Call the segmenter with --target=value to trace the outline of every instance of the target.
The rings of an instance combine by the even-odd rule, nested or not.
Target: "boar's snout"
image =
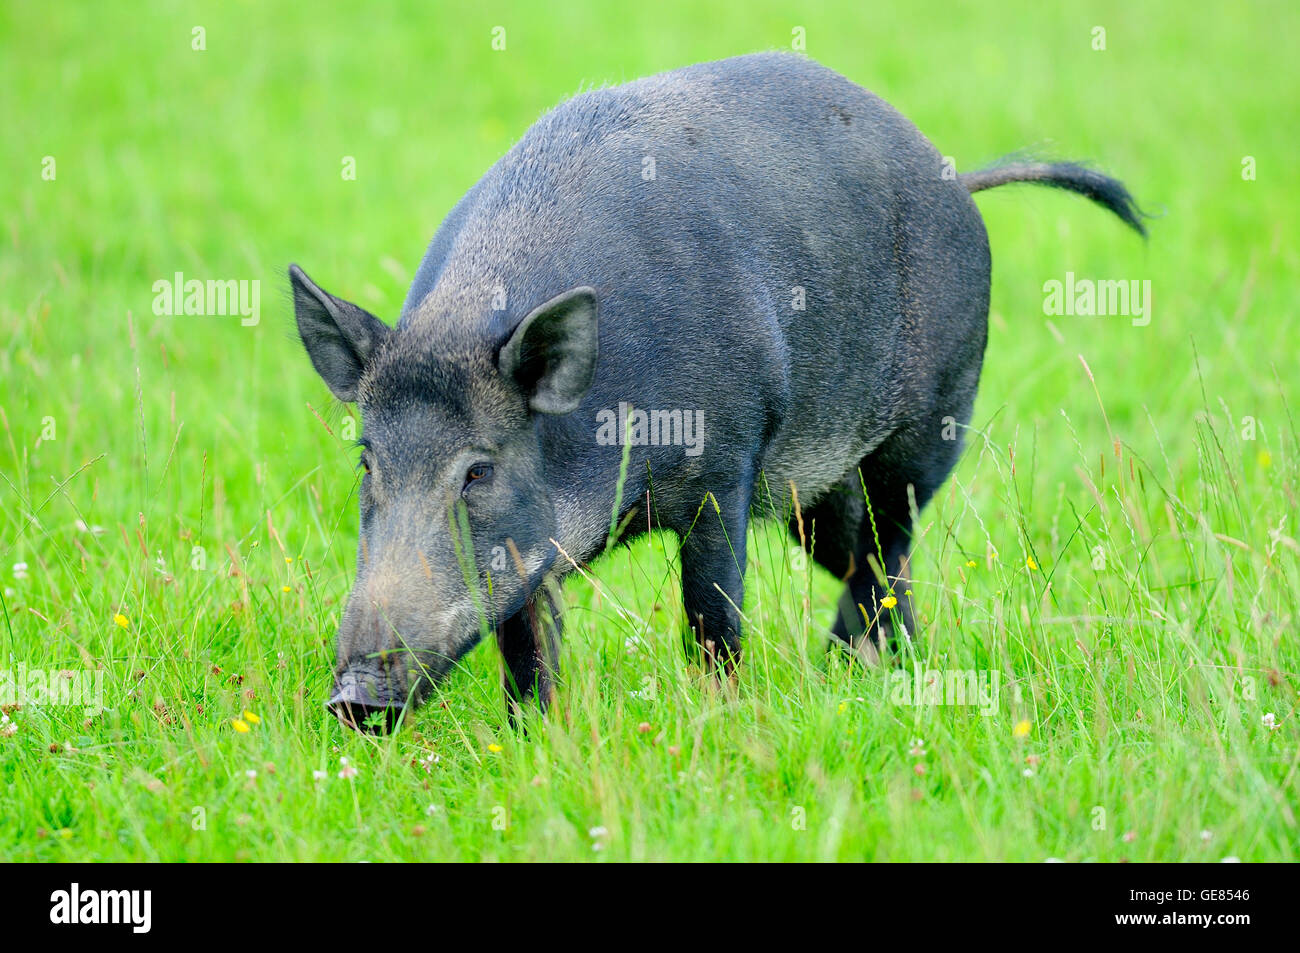
[[[371,733],[386,733],[393,729],[404,709],[404,699],[399,687],[392,684],[389,678],[378,670],[354,665],[346,669],[339,675],[327,707],[344,724],[356,730]]]

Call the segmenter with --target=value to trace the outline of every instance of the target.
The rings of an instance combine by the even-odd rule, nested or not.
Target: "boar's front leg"
[[[739,659],[741,631],[739,608],[743,606],[743,582],[746,560],[746,539],[749,503],[748,495],[734,492],[716,497],[706,497],[693,526],[681,536],[681,559],[683,598],[686,615],[695,638],[710,663],[719,666],[729,676]]]
[[[513,725],[522,714],[523,706],[534,697],[544,712],[554,698],[561,630],[561,617],[557,598],[543,585],[532,596],[520,612],[506,620],[497,627],[496,636],[504,664],[503,676],[508,716]]]

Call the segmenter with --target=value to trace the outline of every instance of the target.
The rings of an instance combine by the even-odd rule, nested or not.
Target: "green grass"
[[[0,858],[49,860],[732,859],[1297,860],[1298,440],[1294,421],[1298,193],[1294,176],[1296,7],[1282,2],[1192,11],[1183,3],[895,5],[664,2],[647,5],[395,5],[390,12],[251,2],[198,5],[5,4],[0,10],[0,538],[0,667],[103,670],[105,712],[29,703],[8,712],[16,731],[0,739]],[[611,555],[569,582],[565,671],[556,713],[519,735],[505,727],[495,648],[481,647],[396,736],[360,738],[325,715],[334,630],[350,583],[356,531],[354,457],[340,431],[348,409],[332,403],[293,338],[283,268],[297,260],[329,288],[392,320],[431,233],[454,202],[542,111],[582,87],[741,52],[789,45],[793,25],[805,26],[809,53],[893,102],[965,170],[1023,146],[1099,161],[1161,216],[1146,246],[1082,199],[1027,187],[980,195],[995,259],[990,341],[967,456],[921,520],[913,566],[925,668],[999,673],[1001,692],[988,715],[975,706],[898,705],[889,674],[856,670],[821,650],[839,587],[768,525],[751,538],[746,656],[735,688],[721,689],[683,659],[674,543],[658,536]],[[1042,284],[1066,274],[1152,281],[1154,319],[1044,317]],[[262,280],[262,319],[154,316],[152,283],[174,274]],[[247,709],[262,719],[245,734],[231,725]],[[507,51],[490,49],[494,25],[507,27]],[[340,177],[343,156],[356,157],[357,181]],[[1091,49],[1093,26],[1107,28],[1107,50]],[[191,50],[193,26],[206,27],[206,51]],[[1242,156],[1255,157],[1257,179],[1242,179]]]

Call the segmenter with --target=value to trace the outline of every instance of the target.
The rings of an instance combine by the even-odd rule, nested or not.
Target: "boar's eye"
[[[472,485],[487,479],[492,473],[493,468],[489,463],[477,463],[469,467],[465,477],[465,481],[462,493],[467,492]]]

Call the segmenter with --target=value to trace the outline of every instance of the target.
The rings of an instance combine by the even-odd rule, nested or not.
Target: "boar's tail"
[[[1029,163],[1014,162],[960,175],[959,180],[972,193],[1014,182],[1035,182],[1078,193],[1107,208],[1145,238],[1146,230],[1141,220],[1144,214],[1138,207],[1133,197],[1121,182],[1079,164],[1066,162],[1054,163]]]

